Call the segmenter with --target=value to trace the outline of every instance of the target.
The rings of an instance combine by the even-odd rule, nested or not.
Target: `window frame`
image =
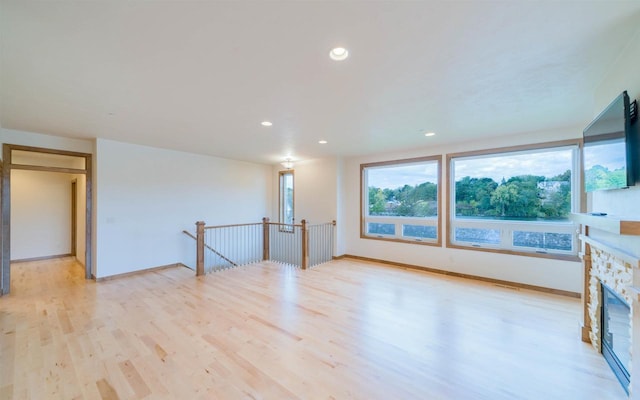
[[[360,164],[360,238],[365,239],[414,244],[442,247],[442,155],[431,156],[403,159]],[[435,162],[437,173],[437,192],[436,196],[437,206],[436,205],[437,215],[434,217],[415,217],[393,216],[368,216],[368,194],[368,188],[365,173],[366,169],[370,168],[409,164],[430,163]],[[402,234],[402,228],[405,223],[409,223],[413,221],[420,222],[426,221],[430,222],[427,226],[435,226],[437,239],[424,239],[413,237],[404,237]],[[374,236],[367,233],[367,223],[373,222],[394,224],[397,232],[394,236],[377,234]]]
[[[289,227],[288,225],[295,225],[295,174],[293,169],[288,169],[286,170],[279,171],[279,187],[278,191],[279,195],[278,205],[279,223],[285,225],[280,225],[280,231],[293,232],[293,227]],[[284,193],[285,187],[284,188],[285,175],[291,175],[292,201],[291,205],[292,207],[292,219],[291,224],[285,221],[284,197]]]
[[[572,207],[570,213],[580,212],[585,209],[586,197],[583,190],[582,155],[583,142],[579,139],[557,141],[541,143],[446,154],[446,181],[448,186],[445,203],[447,219],[445,244],[447,248],[471,250],[534,257],[573,261],[579,261],[579,248],[578,235],[579,225],[570,220],[553,222],[535,221],[520,221],[514,220],[506,221],[485,219],[475,221],[471,219],[457,219],[455,213],[455,171],[453,166],[455,159],[505,155],[511,153],[543,151],[549,149],[575,146],[575,157],[572,161],[572,174],[571,178],[572,190]],[[542,252],[533,248],[526,250],[527,248],[513,245],[513,233],[520,230],[531,232],[562,233],[572,233],[573,247],[571,252],[547,250]],[[473,227],[483,224],[489,229],[500,229],[501,243],[497,245],[476,243],[461,241],[454,241],[453,236],[457,227]],[[551,232],[544,227],[552,228]]]

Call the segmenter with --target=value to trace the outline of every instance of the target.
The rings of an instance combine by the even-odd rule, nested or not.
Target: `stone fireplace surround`
[[[583,320],[581,336],[583,341],[591,343],[596,351],[601,352],[601,282],[608,286],[628,303],[631,309],[630,328],[632,344],[629,350],[631,358],[631,382],[629,387],[630,399],[640,400],[640,390],[634,392],[633,387],[640,387],[640,351],[640,254],[640,221],[608,216],[594,216],[587,214],[572,214],[572,220],[583,225],[581,238],[581,255],[584,271]]]

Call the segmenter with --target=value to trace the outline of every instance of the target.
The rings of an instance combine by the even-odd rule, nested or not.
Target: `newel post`
[[[307,222],[303,219],[301,222],[301,231],[302,253],[302,266],[301,264],[302,269],[307,269],[309,264],[309,244],[308,237]]]
[[[197,230],[197,234],[196,238],[197,248],[196,273],[196,276],[200,276],[204,275],[204,232],[205,222],[203,221],[196,222]]]
[[[263,260],[267,262],[270,258],[270,253],[269,251],[270,247],[269,238],[270,240],[269,229],[269,218],[265,216],[262,220],[263,224]]]

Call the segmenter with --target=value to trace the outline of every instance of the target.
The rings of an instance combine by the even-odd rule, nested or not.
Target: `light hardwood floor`
[[[68,258],[58,260],[14,264],[12,293],[0,299],[0,399],[465,399],[570,399],[619,400],[627,397],[601,356],[579,339],[579,300],[345,259],[304,271],[271,263],[251,265],[196,278],[190,269],[173,268],[98,283],[83,280],[83,269]]]

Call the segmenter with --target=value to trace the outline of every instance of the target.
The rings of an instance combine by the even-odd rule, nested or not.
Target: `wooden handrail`
[[[250,226],[254,226],[263,224],[263,222],[258,222],[260,223],[253,223],[235,224],[223,225],[209,226],[205,226],[204,229],[224,228],[233,227]],[[266,224],[270,225],[279,226],[301,227],[302,227],[302,224],[289,224],[285,223],[271,222],[267,220]]]
[[[268,222],[269,225],[280,226],[297,227],[302,227],[302,224],[288,224],[284,223]]]
[[[336,221],[335,220],[331,222],[330,222],[314,224],[307,224],[307,228],[319,226],[324,226],[329,225],[336,226]]]
[[[229,259],[210,246],[205,243],[204,244],[204,248],[206,248],[211,251],[224,260],[237,267],[239,265],[238,264]],[[185,230],[182,231],[182,232],[197,241],[197,237]]]
[[[223,255],[211,246],[205,243],[205,230],[242,227],[257,227],[262,224],[262,260],[266,261],[270,260],[272,255],[270,251],[271,233],[270,225],[276,226],[280,227],[280,232],[299,232],[295,229],[300,228],[300,238],[296,236],[292,238],[294,244],[289,244],[284,246],[294,246],[287,251],[293,250],[292,257],[297,258],[294,252],[301,251],[301,259],[298,266],[303,269],[307,269],[311,266],[310,239],[310,235],[313,235],[316,230],[310,231],[311,228],[317,228],[324,229],[331,226],[336,227],[336,221],[311,225],[307,221],[303,219],[300,224],[289,224],[277,222],[270,222],[269,218],[265,217],[261,222],[255,223],[233,224],[214,226],[205,226],[204,221],[196,222],[197,232],[195,236],[184,229],[183,233],[196,240],[197,244],[197,257],[196,276],[204,275],[204,249],[206,248],[211,251],[219,257],[232,265],[237,267],[239,265]],[[291,259],[285,256],[284,262],[291,262]],[[292,262],[297,265],[299,261]],[[284,231],[282,227],[288,228]],[[276,254],[276,258],[281,257]]]
[[[259,225],[262,223],[245,223],[243,224],[235,224],[225,225],[209,226],[205,226],[204,229],[224,228],[233,227],[252,226]]]

